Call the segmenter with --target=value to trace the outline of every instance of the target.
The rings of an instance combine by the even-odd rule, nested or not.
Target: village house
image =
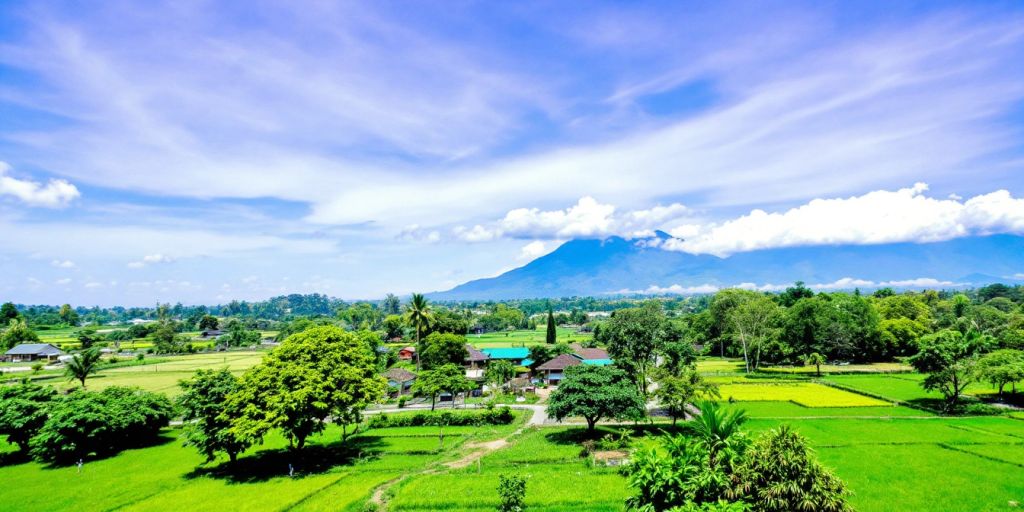
[[[34,344],[19,344],[7,351],[3,356],[3,360],[7,362],[29,362],[42,360],[45,361],[55,361],[64,354],[60,349],[53,345],[44,343],[38,343]]]
[[[395,367],[384,372],[383,375],[388,381],[389,389],[393,389],[397,390],[397,395],[403,395],[407,393],[417,378],[416,374],[402,368]]]
[[[467,343],[466,348],[468,354],[465,362],[466,378],[472,380],[483,380],[485,371],[489,359],[488,355],[482,352],[471,345]]]
[[[398,353],[398,357],[400,360],[409,361],[414,360],[416,352],[416,348],[412,346],[406,346],[408,347],[401,348]]]

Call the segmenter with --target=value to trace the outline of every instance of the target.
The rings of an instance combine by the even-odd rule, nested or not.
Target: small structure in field
[[[388,370],[383,373],[383,376],[388,379],[388,385],[398,390],[398,395],[402,395],[406,393],[417,378],[416,374],[402,368],[395,367]]]
[[[19,344],[7,351],[3,356],[3,360],[7,362],[29,362],[42,360],[45,361],[55,361],[64,354],[60,349],[53,345],[46,343],[36,343],[32,344]]]

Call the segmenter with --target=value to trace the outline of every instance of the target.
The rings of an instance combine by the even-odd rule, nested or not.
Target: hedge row
[[[381,414],[370,416],[367,421],[367,427],[372,428],[426,426],[465,426],[504,425],[512,423],[515,417],[510,408],[506,406],[480,411],[464,411],[456,412],[452,411],[403,413],[396,415]]]

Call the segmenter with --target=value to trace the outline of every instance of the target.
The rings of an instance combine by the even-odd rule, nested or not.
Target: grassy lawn
[[[190,378],[197,369],[218,369],[226,367],[237,375],[260,362],[265,352],[261,351],[239,351],[173,356],[160,356],[160,363],[108,369],[91,376],[87,381],[87,388],[97,390],[112,386],[137,386],[149,391],[159,392],[174,396],[180,391],[177,384],[180,380]],[[62,389],[77,387],[77,382],[71,383],[59,379],[50,381]]]
[[[546,329],[541,325],[537,330],[522,330],[503,332],[493,332],[481,334],[470,334],[466,337],[473,346],[480,348],[491,348],[534,345],[539,344],[544,344],[546,340]],[[557,327],[557,341],[566,343],[583,342],[592,338],[591,334],[587,333],[583,334],[577,333],[575,328]]]

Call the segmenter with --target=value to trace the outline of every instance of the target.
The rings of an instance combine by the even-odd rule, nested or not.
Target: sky
[[[1019,2],[359,2],[168,1],[96,2],[0,2],[0,299],[23,303],[94,305],[210,304],[313,291],[351,300],[442,289],[521,266],[574,238],[647,237],[659,229],[674,235],[661,249],[720,255],[772,247],[846,243],[925,242],[996,233],[1024,233],[1024,5]]]

